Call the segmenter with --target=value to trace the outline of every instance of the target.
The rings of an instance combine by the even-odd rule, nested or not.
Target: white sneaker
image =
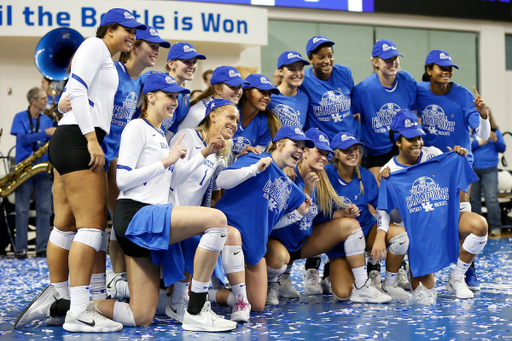
[[[191,331],[218,332],[234,330],[237,326],[236,322],[224,319],[216,314],[211,309],[211,304],[208,300],[204,305],[200,313],[196,315],[192,315],[186,310],[183,318],[183,322],[182,327],[184,330]]]
[[[73,314],[70,309],[67,313],[63,329],[69,332],[91,332],[95,333],[112,332],[120,331],[123,327],[121,323],[113,321],[98,313],[98,312],[94,307],[94,302],[90,301],[85,310],[75,316]]]
[[[233,307],[231,316],[230,320],[235,322],[244,323],[249,321],[251,309],[251,305],[246,302],[245,303],[242,295],[238,295],[238,301]]]
[[[391,301],[392,297],[382,292],[376,288],[372,284],[369,278],[364,285],[360,288],[356,288],[355,284],[352,285],[352,292],[350,297],[350,301],[354,302],[363,303],[385,303]]]
[[[410,283],[408,278],[407,269],[401,266],[397,274],[397,280],[398,286],[405,290],[411,291]]]
[[[380,290],[382,286],[382,279],[379,271],[375,270],[371,270],[368,275],[368,276],[370,279],[372,284],[376,289]]]
[[[35,297],[35,298],[21,313],[17,319],[14,325],[14,329],[20,328],[26,325],[35,320],[46,319],[50,317],[50,309],[52,304],[58,300],[60,296],[55,288],[51,284]]]
[[[165,310],[165,314],[169,317],[181,323],[183,323],[183,319],[185,314],[185,312],[188,306],[188,300],[182,298],[178,303],[174,304],[173,305],[171,299],[169,299],[167,306]]]
[[[399,287],[397,282],[394,282],[394,283],[390,285],[386,285],[385,281],[382,285],[382,290],[390,296],[395,300],[400,303],[407,303],[407,301],[411,298],[411,294],[407,292],[402,288],[400,286]]]
[[[293,299],[301,297],[300,296],[299,292],[295,289],[292,282],[290,278],[290,274],[289,273],[287,274],[283,274],[279,277],[278,281],[279,285],[279,296],[285,298],[289,298]]]
[[[271,283],[269,282],[268,284],[266,302],[267,305],[278,305],[279,303],[278,295],[279,289],[279,283]]]
[[[332,288],[331,283],[330,276],[325,277],[327,278],[322,278],[322,280],[320,282],[323,292],[323,294],[332,294]]]
[[[420,282],[418,287],[412,292],[412,295],[408,302],[410,304],[420,304],[429,305],[436,304],[437,294],[437,293],[434,288],[430,289],[425,288],[421,282]]]
[[[318,295],[323,293],[323,290],[319,283],[319,271],[316,269],[309,269],[303,271],[304,282],[305,286],[305,293],[309,295]]]
[[[127,281],[126,276],[125,278],[126,273],[117,273],[117,274],[110,270],[106,270],[106,279],[107,295],[112,299],[124,299],[123,295],[117,292],[116,285],[117,281]]]
[[[456,297],[460,299],[463,299],[474,298],[474,295],[467,285],[464,279],[464,276],[460,276],[456,278],[453,278],[451,274],[450,277],[447,283],[446,287],[448,291],[455,293]]]

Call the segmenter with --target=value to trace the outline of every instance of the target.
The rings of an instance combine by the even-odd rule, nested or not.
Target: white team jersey
[[[165,169],[161,160],[165,159],[169,154],[170,150],[164,135],[164,131],[158,130],[145,120],[140,118],[131,121],[127,124],[121,136],[120,150],[118,160],[116,181],[120,191],[118,199],[130,199],[144,203],[159,205],[168,203],[168,196],[171,179],[171,172],[172,166]]]
[[[178,126],[177,132],[186,129],[192,129],[196,128],[203,119],[204,119],[206,111],[206,106],[213,100],[213,96],[212,96],[198,102],[191,107],[185,117]]]
[[[443,154],[441,150],[436,147],[431,146],[429,147],[423,147],[422,150],[419,161],[418,163],[422,163],[433,158],[434,157]],[[406,168],[407,166],[401,165],[397,160],[397,156],[395,156],[389,161],[381,168],[381,171],[387,167],[389,167],[392,173],[398,170]]]
[[[178,160],[174,166],[172,174],[171,188],[169,194],[169,202],[177,206],[200,206],[204,196],[210,184],[212,178],[214,182],[213,191],[218,189],[215,184],[215,180],[220,171],[226,167],[226,163],[215,154],[211,154],[205,159],[201,152],[206,146],[198,131],[194,129],[185,129],[178,132],[171,141],[170,146],[173,147],[177,140],[184,134],[186,134],[180,144],[187,147],[187,153],[185,158]]]
[[[64,114],[63,118],[59,121],[59,125],[74,125],[78,124],[81,130],[84,135],[93,131],[95,127],[99,127],[108,134],[110,130],[110,125],[113,113],[114,97],[118,87],[119,77],[115,66],[111,57],[110,52],[104,42],[100,38],[91,37],[84,41],[77,50],[73,58],[71,65],[71,72],[69,80],[66,86],[66,93],[68,94],[73,110]]]

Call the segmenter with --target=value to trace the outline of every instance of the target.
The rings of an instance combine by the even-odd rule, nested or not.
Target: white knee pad
[[[244,254],[241,246],[233,245],[225,245],[221,253],[221,258],[223,267],[225,274],[241,272],[245,270],[244,258]]]
[[[389,251],[395,255],[403,255],[407,252],[409,245],[409,240],[408,236],[406,232],[404,232],[392,238],[390,241]]]
[[[460,212],[471,212],[471,206],[470,202],[460,202]]]
[[[267,274],[269,279],[277,277],[284,273],[287,267],[287,264],[284,264],[281,268],[277,269],[267,266]]]
[[[364,253],[366,244],[363,232],[361,228],[356,228],[358,229],[354,230],[350,236],[348,236],[344,243],[344,247],[346,256],[353,256],[358,255]]]
[[[201,237],[200,242],[198,246],[203,249],[214,252],[219,252],[223,249],[226,239],[228,232],[227,228],[210,228],[205,231],[203,236]]]
[[[101,247],[100,247],[99,251],[106,252],[107,252],[109,241],[109,233],[107,229],[104,230],[106,231],[103,231]]]
[[[103,238],[103,231],[99,229],[89,228],[80,228],[76,234],[73,241],[78,242],[93,248],[98,252],[102,244]]]
[[[62,231],[54,227],[51,233],[50,232],[49,241],[50,241],[55,245],[65,250],[69,250],[76,234],[76,232],[72,232]]]
[[[113,315],[113,320],[117,322],[121,323],[126,327],[136,327],[136,323],[132,312],[129,304],[122,302],[117,302],[117,300],[114,304]]]
[[[110,235],[110,240],[113,241],[117,241],[117,238],[115,232],[114,227],[112,227]]]
[[[477,236],[472,233],[470,233],[466,238],[463,243],[462,247],[469,253],[475,255],[480,253],[484,248],[487,242],[488,237],[487,233],[485,236]]]

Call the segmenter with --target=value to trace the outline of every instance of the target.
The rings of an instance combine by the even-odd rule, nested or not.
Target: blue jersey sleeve
[[[392,187],[388,186],[388,180],[386,179],[382,179],[380,184],[378,200],[377,209],[387,211],[385,212],[391,213],[391,211],[395,208],[399,208],[394,205],[393,199],[393,193],[392,195],[393,190]]]
[[[455,154],[456,160],[460,163],[458,174],[460,174],[458,186],[459,190],[467,193],[470,185],[474,182],[479,180],[478,176],[476,175],[468,161],[466,157],[458,154],[454,152],[450,152]]]
[[[259,126],[258,130],[259,134],[258,141],[258,145],[263,146],[267,146],[271,144],[272,138],[268,124],[267,118],[266,114],[264,114],[259,122]]]
[[[370,172],[365,169],[363,170],[366,172],[362,172],[363,184],[364,184],[365,196],[368,202],[368,204],[372,205],[374,208],[377,208],[378,204],[379,191],[379,187],[376,180],[374,175]]]

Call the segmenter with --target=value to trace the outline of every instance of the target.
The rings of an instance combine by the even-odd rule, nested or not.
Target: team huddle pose
[[[182,324],[184,330],[214,332],[231,330],[250,319],[250,313],[300,295],[289,278],[294,260],[307,258],[305,271],[306,293],[321,293],[317,257],[325,253],[329,260],[322,282],[336,300],[369,303],[435,303],[434,272],[456,262],[446,287],[459,298],[472,298],[478,286],[467,286],[464,276],[487,242],[487,221],[472,211],[466,193],[477,178],[472,170],[470,127],[483,141],[491,136],[486,104],[475,89],[476,99],[467,89],[450,81],[456,66],[447,52],[433,49],[426,58],[424,81],[417,83],[409,73],[400,69],[400,52],[391,40],[378,40],[373,47],[371,62],[376,72],[355,87],[350,68],[334,63],[334,42],[323,36],[315,36],[306,43],[307,61],[296,51],[284,51],[278,58],[279,81],[276,87],[262,74],[251,74],[244,79],[235,67],[223,65],[213,70],[210,87],[191,102],[183,82],[193,80],[198,60],[207,59],[188,43],[171,44],[160,38],[156,29],[137,22],[128,11],[115,7],[104,16],[95,36],[84,41],[71,61],[71,74],[58,108],[64,116],[50,142],[49,157],[55,168],[54,192],[55,224],[47,247],[50,283],[20,314],[14,328],[23,327],[40,318],[71,332],[115,332],[125,327],[150,326],[156,314],[165,314]],[[372,265],[386,260],[385,280],[379,287],[368,273],[366,253]],[[156,63],[160,47],[169,48],[166,72],[142,72]],[[105,274],[107,243],[107,208],[114,219],[109,248],[113,269]],[[398,272],[408,253],[410,285],[399,283]],[[212,302],[233,308],[229,320],[212,311]],[[117,52],[122,52],[118,63],[111,59]],[[210,288],[212,278],[221,285]]]

